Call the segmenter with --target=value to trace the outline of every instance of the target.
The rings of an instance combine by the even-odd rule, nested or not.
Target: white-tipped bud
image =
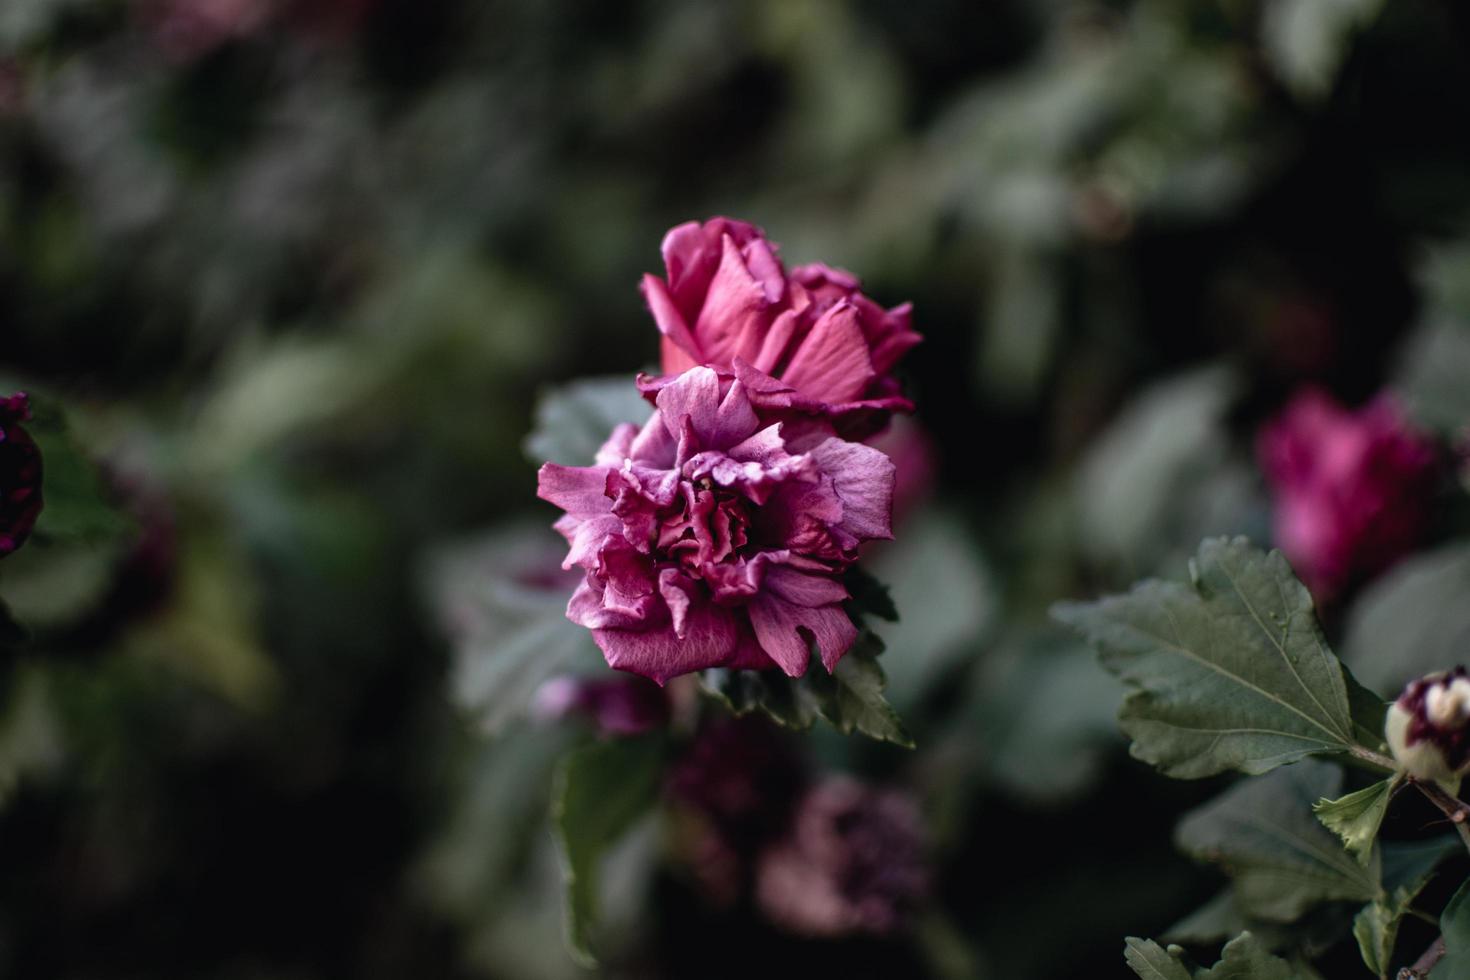
[[[1443,781],[1455,779],[1470,771],[1470,675],[1462,665],[1449,671],[1432,674],[1411,682],[1387,713],[1385,735],[1393,756],[1406,773],[1420,779]]]

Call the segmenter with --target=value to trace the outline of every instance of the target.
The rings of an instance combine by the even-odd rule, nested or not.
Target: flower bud
[[[1432,780],[1452,780],[1470,771],[1470,674],[1463,665],[1452,670],[1428,675],[1411,682],[1388,712],[1385,728],[1385,735],[1393,755],[1405,772],[1416,778]]]

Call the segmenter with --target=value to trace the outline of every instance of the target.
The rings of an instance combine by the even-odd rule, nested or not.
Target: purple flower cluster
[[[1414,430],[1395,401],[1385,394],[1357,411],[1347,410],[1322,391],[1310,388],[1294,398],[1278,418],[1260,432],[1257,454],[1275,497],[1274,540],[1319,601],[1329,599],[1354,582],[1382,570],[1415,545],[1425,528],[1439,463],[1433,444]]]
[[[914,799],[898,790],[869,786],[844,776],[811,777],[785,738],[767,722],[747,718],[726,720],[704,728],[671,773],[668,788],[690,826],[683,837],[683,853],[701,891],[718,906],[729,907],[747,895],[769,921],[795,934],[829,937],[857,933],[884,935],[903,930],[930,892],[930,874],[921,815]]]
[[[890,538],[895,467],[884,453],[848,438],[878,432],[891,410],[908,407],[888,370],[915,341],[906,306],[886,312],[857,291],[856,279],[822,266],[807,266],[788,276],[758,228],[726,219],[676,227],[663,244],[669,281],[646,277],[643,288],[664,338],[665,377],[638,379],[657,409],[643,426],[617,427],[590,467],[542,466],[538,494],[567,512],[555,525],[571,545],[564,567],[580,567],[586,576],[569,603],[568,617],[591,630],[609,665],[664,683],[675,676],[712,667],[783,670],[790,677],[804,674],[812,646],[830,672],[858,636],[842,604],[849,597],[841,578],[867,540]]]
[[[787,836],[763,854],[757,870],[756,900],[768,917],[791,931],[813,936],[837,936],[851,933],[890,934],[905,925],[929,891],[928,871],[924,860],[921,816],[912,798],[899,792],[870,787],[844,777],[831,777],[813,786],[799,801]]]
[[[0,399],[0,557],[4,557],[19,548],[29,536],[43,507],[41,454],[34,441],[21,424],[30,419],[29,399],[24,392]]]

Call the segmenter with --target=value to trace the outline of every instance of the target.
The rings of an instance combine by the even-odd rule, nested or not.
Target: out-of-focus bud
[[[763,854],[757,871],[756,900],[769,919],[790,931],[813,936],[836,936],[853,933],[890,934],[904,927],[928,892],[929,877],[924,855],[922,822],[916,802],[900,792],[870,788],[848,778],[831,778],[813,787],[798,804],[788,836]]]
[[[641,734],[667,724],[670,712],[668,696],[659,686],[640,677],[620,677],[592,680],[567,676],[547,680],[536,692],[532,714],[543,721],[578,716],[591,720],[603,735],[624,736]]]
[[[42,490],[42,463],[40,451],[31,437],[20,424],[30,419],[29,401],[26,394],[19,393],[6,397],[0,397],[0,558],[19,549],[29,535],[43,507]]]
[[[1411,682],[1389,710],[1385,727],[1385,734],[1393,756],[1406,773],[1419,779],[1448,780],[1456,778],[1470,771],[1470,675],[1464,666],[1449,671],[1431,674]]]

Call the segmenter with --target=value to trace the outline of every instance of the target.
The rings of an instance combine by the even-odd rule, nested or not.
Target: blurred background
[[[924,341],[903,367],[918,415],[881,437],[902,470],[898,539],[870,554],[904,618],[883,629],[890,696],[920,746],[915,752],[823,730],[793,737],[755,719],[734,729],[691,689],[652,695],[677,734],[664,807],[619,843],[604,873],[603,976],[742,977],[754,970],[913,978],[1122,976],[1121,937],[1160,934],[1220,890],[1221,876],[1171,848],[1174,820],[1225,785],[1166,782],[1129,758],[1113,722],[1121,691],[1045,613],[1053,600],[1119,589],[1146,574],[1180,578],[1201,536],[1233,532],[1273,540],[1273,481],[1256,441],[1301,391],[1316,390],[1352,413],[1387,388],[1441,465],[1405,506],[1417,517],[1404,537],[1314,583],[1330,635],[1365,681],[1391,695],[1414,668],[1381,653],[1411,623],[1453,660],[1470,622],[1433,619],[1470,581],[1458,452],[1470,404],[1470,6],[1445,0],[908,0],[635,0],[5,0],[0,5],[0,394],[31,393],[49,503],[28,545],[0,562],[0,595],[30,639],[6,652],[0,680],[0,976],[84,978],[579,977],[562,943],[560,880],[546,813],[556,758],[597,738],[598,713],[546,686],[567,671],[607,675],[584,632],[566,623],[553,510],[534,496],[537,463],[587,454],[617,418],[602,389],[572,389],[537,412],[538,399],[576,377],[631,375],[657,361],[657,335],[636,288],[671,225],[723,213],[761,224],[791,264],[820,261],[852,269],[885,307],[911,300]],[[785,828],[849,806],[874,821],[873,890],[903,914],[837,927],[798,886],[773,901],[762,885]],[[1329,932],[1319,952],[1351,969],[1357,952]]]

